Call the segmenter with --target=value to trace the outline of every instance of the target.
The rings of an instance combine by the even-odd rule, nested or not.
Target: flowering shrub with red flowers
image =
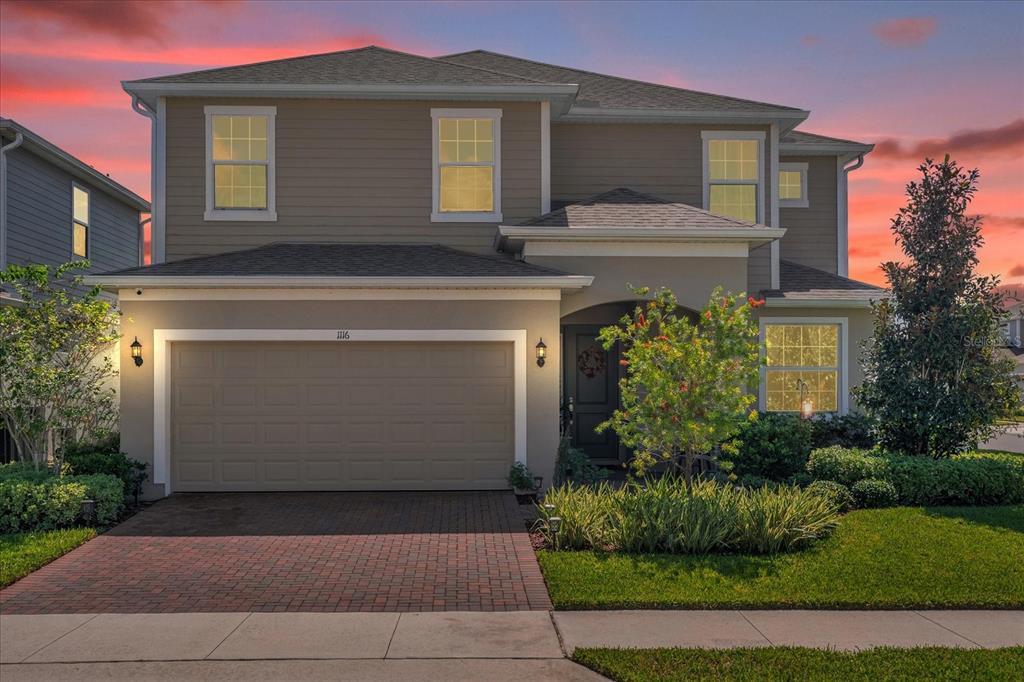
[[[603,328],[599,337],[606,349],[619,342],[626,375],[620,381],[621,407],[597,431],[612,428],[634,453],[631,465],[639,476],[660,462],[669,462],[690,481],[694,457],[710,452],[716,445],[732,438],[748,418],[759,375],[760,358],[757,325],[750,311],[764,302],[725,293],[718,287],[695,321],[679,305],[671,289],[631,288],[638,299],[646,299],[615,325]]]

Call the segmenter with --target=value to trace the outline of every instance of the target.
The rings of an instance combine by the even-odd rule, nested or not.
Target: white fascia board
[[[847,154],[854,158],[858,155],[869,153],[874,149],[874,145],[832,143],[810,144],[789,144],[782,142],[779,147],[781,156],[834,156]]]
[[[254,287],[277,288],[341,288],[364,289],[521,289],[525,288],[558,289],[578,289],[591,285],[593,276],[575,275],[563,275],[523,277],[327,277],[305,276],[157,276],[135,275],[94,275],[83,278],[87,284],[113,289],[144,287],[165,288],[250,288]]]
[[[664,242],[683,241],[741,241],[762,243],[783,237],[786,232],[785,228],[635,228],[618,228],[579,226],[569,228],[506,226],[502,225],[498,227],[500,236],[506,239],[529,241],[660,241]]]
[[[872,301],[886,298],[886,294],[880,293],[876,299],[810,299],[778,298],[766,297],[764,306],[768,308],[842,308],[847,309],[851,308],[870,309]]]
[[[455,85],[433,84],[422,85],[382,84],[305,84],[201,83],[173,83],[165,82],[143,83],[123,81],[122,88],[128,93],[137,95],[148,104],[159,96],[234,97],[344,98],[381,99],[407,99],[550,100],[558,103],[561,111],[567,110],[579,87],[575,84],[549,84],[539,83],[495,85]]]
[[[589,122],[679,122],[702,123],[738,123],[765,124],[778,123],[783,131],[787,131],[808,118],[811,112],[795,109],[792,113],[773,111],[731,111],[636,108],[611,108],[578,106],[574,105],[559,119],[564,122],[584,123]]]

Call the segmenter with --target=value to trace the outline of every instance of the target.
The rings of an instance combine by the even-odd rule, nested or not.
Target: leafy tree
[[[0,273],[0,283],[10,286],[23,302],[0,306],[0,411],[22,461],[44,466],[52,453],[56,471],[60,474],[62,445],[99,437],[114,428],[117,415],[114,390],[111,382],[116,373],[106,352],[118,340],[118,312],[93,289],[83,291],[80,278],[68,275],[73,269],[88,266],[87,262],[80,261],[63,265],[52,271],[45,265],[11,265]]]
[[[905,263],[889,262],[883,264],[891,295],[875,305],[874,337],[865,346],[864,366],[865,380],[857,395],[861,407],[876,420],[881,444],[887,448],[909,454],[946,457],[989,437],[994,432],[996,419],[1011,412],[1019,398],[1011,377],[1011,363],[997,356],[996,349],[1000,344],[999,324],[1003,317],[997,278],[977,275],[977,252],[982,243],[980,216],[969,216],[966,212],[977,188],[978,170],[964,171],[947,156],[941,164],[928,159],[919,168],[921,179],[907,184],[907,203],[891,222],[896,241],[907,258]]]
[[[694,457],[711,451],[716,445],[734,436],[747,418],[747,411],[755,399],[751,388],[757,385],[759,361],[758,331],[750,309],[764,302],[738,298],[717,288],[696,322],[680,311],[673,291],[663,287],[649,301],[637,305],[632,315],[623,316],[618,325],[602,328],[599,338],[607,349],[620,342],[626,375],[620,382],[621,406],[598,430],[613,428],[624,443],[635,451],[632,466],[639,476],[660,462],[668,462],[685,475],[688,486],[691,482]],[[650,289],[637,287],[633,293],[639,298],[648,297]]]

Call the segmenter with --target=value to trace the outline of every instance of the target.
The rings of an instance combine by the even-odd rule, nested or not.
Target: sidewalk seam
[[[562,634],[558,626],[554,611],[553,609],[548,611],[549,618],[555,633],[560,649],[565,657],[569,659],[569,653],[566,649]]]
[[[987,648],[956,631],[926,616],[923,612],[915,610],[914,613],[925,620],[938,626],[974,645],[980,649],[984,649]]]
[[[773,642],[749,619],[744,611],[740,610],[739,612],[741,616],[770,646],[775,646]]]
[[[89,623],[103,614],[97,613],[68,631],[32,652],[19,661],[15,662],[17,664],[25,663],[30,658],[56,642]]]
[[[404,614],[402,613],[397,613],[398,617],[396,619],[395,626],[392,632],[384,655],[382,660],[388,660],[389,655],[391,646],[400,623]]]
[[[253,612],[248,612],[245,616],[219,643],[200,660],[206,660],[222,646],[224,642],[240,628],[253,614]]]

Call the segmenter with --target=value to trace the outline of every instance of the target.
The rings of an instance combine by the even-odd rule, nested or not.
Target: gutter
[[[151,242],[151,253],[155,262],[156,250],[155,246],[156,234],[156,225],[153,219],[157,214],[158,210],[157,181],[157,166],[158,118],[156,112],[146,104],[141,102],[138,95],[130,93],[131,97],[131,106],[135,112],[150,119],[151,127],[151,169],[150,216],[152,241]],[[146,221],[142,221],[140,225],[140,252],[139,264],[143,265],[144,241],[143,227]]]
[[[16,131],[14,141],[0,148],[0,270],[6,269],[7,263],[7,167],[6,154],[22,145],[24,137],[20,131]]]
[[[880,292],[877,299],[851,299],[847,298],[835,299],[802,299],[765,297],[764,307],[769,308],[831,308],[854,309],[870,309],[872,301],[886,298],[886,293]]]
[[[397,276],[377,277],[342,276],[172,276],[150,275],[114,275],[88,275],[83,280],[90,285],[97,285],[107,289],[140,288],[148,287],[157,288],[323,288],[468,289],[529,289],[540,288],[579,289],[589,286],[593,281],[593,276],[575,275],[561,275],[522,277],[410,277]]]
[[[763,244],[782,238],[786,232],[785,228],[641,228],[617,228],[580,226],[567,228],[516,226],[499,226],[495,239],[496,246],[519,242],[644,242],[648,243],[743,242],[750,244]]]

